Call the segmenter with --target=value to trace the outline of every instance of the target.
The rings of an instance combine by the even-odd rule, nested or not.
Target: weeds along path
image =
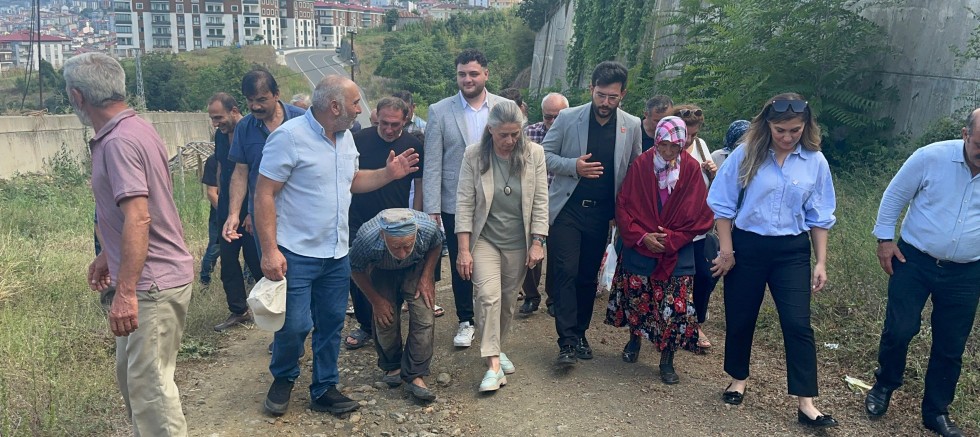
[[[756,345],[753,358],[753,375],[743,406],[727,406],[719,397],[729,379],[722,369],[724,322],[719,291],[713,299],[711,318],[705,328],[714,346],[706,356],[680,352],[675,360],[682,383],[672,386],[662,385],[658,372],[659,354],[646,342],[636,364],[625,363],[619,358],[627,333],[602,324],[606,301],[604,296],[597,301],[590,338],[596,357],[562,373],[551,366],[557,354],[554,320],[541,310],[529,317],[518,316],[505,351],[518,368],[516,373],[508,376],[508,385],[493,395],[483,396],[476,391],[485,369],[477,344],[465,350],[451,347],[456,325],[451,292],[445,280],[437,290],[438,302],[448,310],[446,316],[436,319],[436,349],[427,383],[435,388],[440,399],[429,405],[418,405],[401,390],[375,387],[380,378],[373,346],[350,352],[342,348],[340,360],[342,391],[363,403],[359,411],[339,417],[307,410],[310,361],[309,349],[302,360],[303,372],[294,390],[289,412],[278,419],[263,414],[261,406],[272,378],[268,372],[270,333],[247,327],[235,328],[222,339],[222,351],[205,361],[186,362],[179,367],[178,377],[191,436],[418,436],[441,435],[493,436],[652,436],[862,435],[925,435],[918,418],[919,393],[896,392],[891,409],[884,420],[871,423],[863,414],[863,396],[849,391],[842,382],[840,372],[821,359],[819,407],[839,419],[841,427],[816,434],[796,424],[796,399],[786,395],[785,367],[782,351]],[[349,317],[345,333],[356,323]],[[448,383],[437,383],[437,377],[448,378]]]

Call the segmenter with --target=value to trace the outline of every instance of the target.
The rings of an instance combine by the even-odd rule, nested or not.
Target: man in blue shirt
[[[965,345],[971,331],[980,298],[980,126],[978,109],[971,112],[962,131],[962,140],[943,141],[920,148],[905,162],[884,192],[873,233],[878,239],[877,257],[884,271],[890,275],[886,316],[880,342],[876,383],[867,395],[865,406],[869,416],[878,417],[887,412],[892,392],[902,385],[909,343],[920,330],[922,308],[930,297],[933,303],[932,322],[933,339],[922,404],[923,426],[944,436],[965,435],[949,418],[948,406],[953,400],[960,373]],[[900,241],[894,242],[897,220],[907,206],[908,210],[901,226]]]
[[[314,89],[312,108],[301,116],[290,120],[270,135],[264,149],[254,200],[255,221],[262,250],[262,271],[272,281],[287,279],[287,294],[284,326],[275,334],[270,370],[274,378],[264,405],[269,414],[282,415],[287,410],[292,387],[300,372],[299,360],[307,334],[313,329],[313,364],[309,409],[339,414],[357,409],[360,405],[337,391],[340,333],[345,319],[350,275],[348,215],[352,194],[372,191],[416,171],[419,157],[411,148],[396,156],[394,152],[389,152],[386,167],[375,170],[358,170],[358,153],[349,130],[360,109],[360,94],[357,86],[347,78],[333,75],[324,78]]]
[[[228,215],[222,231],[223,237],[229,242],[240,238],[239,227],[243,224],[239,219],[240,208],[248,192],[248,215],[254,212],[254,195],[265,143],[272,132],[286,121],[303,114],[305,110],[279,101],[280,93],[276,79],[265,69],[256,69],[246,74],[242,80],[242,92],[246,99],[250,114],[244,117],[235,127],[228,158],[236,163],[230,182]],[[250,232],[254,221],[247,215],[244,222],[245,232]]]

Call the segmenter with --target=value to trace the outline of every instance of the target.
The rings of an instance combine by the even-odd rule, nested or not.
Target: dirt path
[[[552,364],[557,354],[554,320],[542,310],[528,317],[518,317],[506,351],[518,370],[508,377],[508,385],[489,397],[476,392],[485,369],[476,344],[467,350],[451,347],[456,325],[451,292],[443,282],[436,293],[448,313],[436,321],[436,348],[428,384],[434,387],[440,399],[429,405],[417,404],[400,389],[375,388],[380,375],[373,346],[350,352],[342,348],[340,360],[342,390],[363,404],[358,412],[340,417],[308,411],[309,354],[304,358],[303,373],[294,390],[289,412],[278,419],[263,414],[261,405],[271,380],[268,370],[270,333],[245,327],[230,331],[215,359],[181,365],[178,377],[191,436],[402,436],[457,435],[480,436],[541,436],[562,435],[641,436],[872,435],[925,435],[917,414],[920,394],[897,392],[887,418],[873,423],[864,416],[861,395],[851,393],[839,379],[844,375],[827,365],[822,365],[819,407],[838,418],[842,426],[825,432],[813,432],[796,425],[795,399],[785,394],[785,367],[782,352],[756,346],[753,358],[754,379],[750,381],[745,403],[737,408],[721,403],[720,393],[729,380],[722,370],[723,330],[720,292],[715,295],[712,313],[718,315],[705,326],[715,346],[707,355],[680,353],[675,361],[682,383],[671,387],[660,383],[657,367],[659,356],[649,343],[644,344],[638,363],[628,364],[619,359],[626,332],[602,324],[606,299],[597,301],[590,337],[596,356],[565,373],[556,370]],[[435,381],[440,373],[449,374],[448,386]],[[354,321],[348,318],[345,334]]]

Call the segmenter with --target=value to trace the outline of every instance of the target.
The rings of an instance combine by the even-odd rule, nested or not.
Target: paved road
[[[350,76],[349,64],[340,60],[332,49],[314,49],[289,53],[285,55],[287,66],[291,69],[304,75],[311,84],[311,88],[326,75],[334,74]],[[365,92],[361,88],[362,112],[357,119],[363,126],[370,126],[369,116],[371,108],[368,104]]]

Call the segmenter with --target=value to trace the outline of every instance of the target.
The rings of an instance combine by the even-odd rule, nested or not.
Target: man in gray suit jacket
[[[457,84],[460,92],[429,106],[424,146],[423,209],[444,226],[450,258],[452,285],[459,325],[454,341],[456,347],[469,347],[475,334],[472,283],[461,278],[456,268],[458,244],[454,230],[455,222],[457,187],[464,151],[467,145],[477,143],[483,135],[490,110],[493,106],[504,99],[487,91],[485,85],[488,78],[487,58],[476,49],[465,49],[455,59]]]
[[[607,61],[599,64],[593,71],[590,88],[592,99],[590,103],[562,111],[543,140],[548,171],[555,175],[549,191],[549,220],[551,227],[548,249],[548,273],[555,301],[556,325],[559,349],[558,365],[573,365],[580,359],[592,359],[592,350],[585,335],[591,321],[597,285],[597,277],[611,220],[615,217],[615,199],[630,164],[641,152],[641,127],[639,119],[618,108],[626,92],[627,70],[621,63]]]

